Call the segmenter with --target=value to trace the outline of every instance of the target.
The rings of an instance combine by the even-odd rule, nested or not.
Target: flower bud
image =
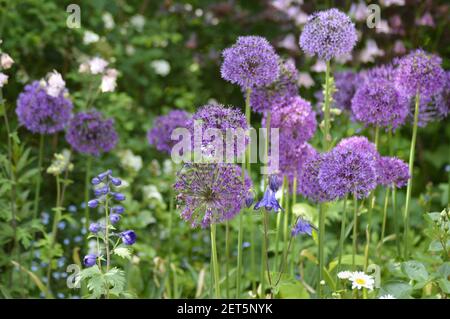
[[[247,208],[250,208],[252,205],[254,201],[254,195],[252,191],[249,191],[245,199],[245,203]]]
[[[94,177],[91,181],[91,184],[96,185],[100,184],[101,182],[101,181],[98,177]]]
[[[113,207],[112,206],[111,211],[114,213],[118,214],[122,214],[125,210],[123,206],[118,205]]]
[[[126,199],[125,195],[121,193],[114,193],[112,194],[114,198],[114,199],[118,201],[122,201]]]
[[[118,178],[111,177],[111,183],[115,186],[120,186],[122,183],[122,181]]]
[[[277,175],[270,175],[269,178],[269,185],[270,189],[274,192],[277,192],[280,187],[282,183],[281,178]]]
[[[98,200],[94,199],[92,201],[91,199],[88,203],[88,206],[91,208],[95,208],[97,207],[99,203]]]
[[[84,265],[88,267],[91,267],[95,265],[97,257],[95,254],[89,254],[85,256],[83,260]]]
[[[111,225],[112,223],[113,225],[119,222],[121,217],[120,216],[119,214],[111,214],[109,218],[110,218]]]
[[[89,231],[95,234],[96,233],[98,233],[100,231],[101,227],[99,223],[91,223],[89,227]]]
[[[136,236],[135,232],[131,230],[128,230],[121,233],[120,232],[121,239],[122,237],[122,242],[126,245],[133,245],[136,241],[137,236]]]

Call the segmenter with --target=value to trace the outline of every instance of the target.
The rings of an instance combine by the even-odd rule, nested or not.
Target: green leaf
[[[284,282],[282,281],[279,285],[278,291],[278,295],[280,298],[297,299],[309,299],[309,295],[305,287],[299,282],[292,281]]]
[[[408,283],[399,281],[395,281],[397,282],[389,282],[387,283],[381,288],[380,295],[390,294],[394,296],[395,298],[400,299],[404,299],[409,298],[411,293],[412,293],[413,289]]]
[[[341,264],[344,265],[352,265],[353,263],[353,259],[352,255],[346,255],[342,256]],[[356,255],[355,258],[355,265],[361,266],[364,265],[365,259],[363,255]],[[330,272],[337,266],[338,262],[338,258],[335,259],[329,263],[329,270]]]
[[[438,282],[439,286],[445,294],[450,294],[450,281],[446,279],[442,278],[438,280]]]
[[[427,280],[428,280],[429,276],[428,272],[423,264],[417,261],[411,260],[412,261],[403,262],[401,266],[402,271],[406,274],[409,278],[418,282],[423,282]]]
[[[115,267],[105,274],[104,275],[105,280],[107,283],[111,288],[109,292],[114,295],[118,296],[124,291],[126,284],[125,272]]]
[[[439,252],[443,250],[443,248],[442,243],[438,240],[433,240],[430,244],[428,248],[428,251],[433,252]],[[450,245],[450,239],[448,240],[447,241],[447,247],[449,247]]]
[[[126,259],[130,260],[131,258],[131,252],[129,248],[123,247],[116,247],[118,248],[114,249],[113,253],[118,256],[123,258]]]
[[[309,205],[305,203],[298,203],[294,205],[293,206],[292,211],[295,216],[304,216],[308,218],[310,220],[312,220],[318,216],[317,209],[316,207]]]

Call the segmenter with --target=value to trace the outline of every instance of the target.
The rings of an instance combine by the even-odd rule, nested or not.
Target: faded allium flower
[[[409,170],[409,166],[403,161],[397,158],[393,157],[380,157],[377,163],[378,177],[378,183],[385,186],[394,186],[398,188],[404,187],[407,184],[410,177]]]
[[[294,96],[292,97],[288,97],[282,100],[272,108],[270,126],[273,128],[279,128],[280,139],[287,143],[293,143],[296,145],[300,145],[312,138],[316,130],[317,122],[316,123],[315,113],[312,109],[311,104],[307,101],[298,96]],[[265,126],[266,120],[265,116],[261,125]]]
[[[221,67],[221,74],[224,79],[232,83],[237,84],[243,88],[248,88],[258,86],[264,86],[273,82],[277,79],[279,71],[278,62],[278,57],[274,49],[265,38],[257,36],[243,36],[238,38],[236,43],[232,47],[225,49],[222,53],[224,60]]]
[[[351,52],[357,41],[357,35],[354,23],[351,20],[345,13],[333,8],[325,11],[321,11],[311,15],[303,29],[300,39],[300,46],[308,55],[317,55],[320,59],[328,60]]]
[[[357,90],[351,102],[352,111],[356,119],[368,125],[372,125],[389,128],[389,127],[396,128],[404,123],[409,111],[408,99],[399,93],[394,84],[394,83],[386,79],[373,77],[372,79],[362,84]]]
[[[0,58],[0,64],[1,68],[5,70],[10,68],[14,63],[14,60],[6,53],[1,53]]]
[[[246,175],[244,184],[242,178],[242,172],[239,166],[232,164],[209,164],[185,164],[182,169],[178,172],[176,182],[173,187],[178,193],[177,198],[178,206],[181,210],[181,217],[193,227],[200,227],[205,228],[214,223],[219,223],[231,219],[239,213],[241,209],[245,204],[246,199],[251,187],[251,180]]]
[[[189,128],[191,125],[191,116],[188,112],[180,110],[174,110],[166,115],[160,116],[154,119],[154,123],[152,128],[148,131],[147,136],[149,144],[154,145],[158,151],[165,152],[170,154],[173,147],[178,141],[176,140],[172,140],[171,137],[172,132],[177,128]]]
[[[444,85],[445,79],[445,73],[441,66],[442,60],[440,57],[426,52],[420,49],[418,49],[410,53],[397,61],[395,76],[395,81],[397,86],[402,93],[408,96],[415,96],[417,92],[422,96],[431,96],[439,92]]]
[[[197,125],[202,131],[201,146],[206,154],[216,156],[221,154],[216,154],[215,149],[212,149],[213,145],[218,142],[224,143],[222,145],[223,154],[226,156],[228,152],[234,156],[240,156],[244,151],[246,146],[249,142],[249,138],[245,134],[248,129],[248,126],[245,115],[238,109],[217,104],[207,104],[199,109],[193,116],[193,125],[191,129],[194,137]],[[233,140],[233,153],[226,148],[227,132],[229,137],[234,134],[238,137]],[[221,132],[222,136],[221,138],[214,136],[209,136],[207,129],[217,129]]]
[[[279,68],[280,72],[278,78],[272,83],[268,85],[254,88],[251,90],[250,105],[254,111],[262,113],[269,110],[287,96],[293,96],[297,94],[298,90],[297,84],[298,78],[298,72],[293,61],[291,60],[284,61],[280,60],[279,63]]]
[[[35,81],[30,84],[26,85],[23,92],[18,96],[16,112],[18,116],[20,124],[24,126],[30,131],[34,133],[45,134],[53,134],[64,129],[70,119],[73,106],[71,101],[64,96],[65,91],[61,91],[58,96],[50,96],[42,86],[41,86],[39,81]]]
[[[320,187],[328,194],[331,199],[343,198],[348,195],[354,195],[360,198],[365,198],[377,185],[377,161],[379,156],[374,144],[370,142],[364,137],[353,137],[342,140],[334,149],[324,155],[322,164],[319,171],[318,178]]]
[[[5,73],[0,72],[0,88],[1,88],[6,84],[8,83],[8,75],[4,74]]]
[[[66,135],[67,142],[78,152],[97,156],[104,152],[108,152],[114,148],[118,141],[118,136],[114,128],[114,123],[113,119],[104,119],[100,112],[94,110],[87,112],[83,112],[76,114],[70,122]]]

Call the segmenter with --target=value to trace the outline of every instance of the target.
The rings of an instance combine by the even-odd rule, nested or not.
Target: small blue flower
[[[121,239],[122,237],[122,242],[126,245],[133,245],[136,241],[137,237],[134,231],[132,230],[128,230],[121,233],[120,234]]]
[[[113,207],[112,206],[111,211],[113,213],[122,214],[125,210],[123,206],[118,205]]]
[[[111,183],[115,186],[119,186],[123,183],[122,182],[119,178],[111,177]]]
[[[84,265],[88,267],[91,267],[95,265],[97,257],[95,254],[89,254],[85,256],[83,260]]]
[[[97,185],[101,183],[101,181],[98,177],[94,177],[91,181],[91,182],[93,185]]]
[[[275,197],[275,192],[269,187],[267,187],[267,188],[262,199],[255,205],[254,210],[258,210],[259,208],[263,207],[268,211],[274,210],[274,212],[278,212],[279,208],[282,212],[284,210],[283,209],[280,205]]]
[[[291,233],[294,237],[298,235],[299,234],[306,234],[310,236],[312,236],[312,229],[317,229],[307,221],[302,218],[299,218]]]
[[[65,297],[66,296],[62,293],[58,293],[57,296],[59,299],[64,299]]]
[[[103,181],[107,176],[111,175],[112,171],[111,170],[107,170],[107,171],[102,173],[97,176],[97,178],[101,181]]]
[[[247,248],[251,246],[250,242],[243,242],[242,248],[243,246],[243,248]]]
[[[63,240],[64,245],[69,245],[70,243],[70,239],[67,238]]]
[[[99,232],[101,228],[100,224],[98,223],[91,223],[89,227],[89,231],[95,234]]]
[[[101,187],[94,189],[94,193],[96,197],[100,197],[100,196],[108,194],[110,190],[108,186],[105,186]]]
[[[97,207],[99,203],[98,200],[94,199],[92,201],[91,199],[88,203],[88,206],[91,208],[95,208]]]
[[[81,236],[77,236],[74,238],[74,242],[78,243],[82,241],[82,237]]]
[[[60,230],[64,230],[66,227],[66,222],[62,221],[58,223],[58,227]]]
[[[85,201],[84,203],[83,201],[80,205],[81,210],[82,209],[85,209],[86,205]]]
[[[113,225],[119,222],[121,217],[120,216],[119,214],[111,214],[110,216],[110,220]]]
[[[126,199],[125,195],[124,194],[115,192],[116,193],[111,193],[115,200],[120,201],[122,201]]]
[[[254,201],[254,195],[252,191],[249,191],[245,199],[245,203],[247,208],[250,208],[252,205]]]
[[[282,182],[281,178],[277,175],[270,175],[269,178],[269,185],[270,189],[274,192],[277,192],[280,187],[282,183]]]
[[[68,211],[72,213],[78,212],[77,211],[77,207],[74,205],[69,205],[68,207]]]

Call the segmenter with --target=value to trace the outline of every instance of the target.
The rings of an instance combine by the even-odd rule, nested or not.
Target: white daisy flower
[[[5,74],[0,72],[0,88],[1,88],[6,84],[8,83],[8,75]]]
[[[378,298],[380,299],[396,299],[393,295],[389,294],[385,294],[387,295],[383,295]]]
[[[352,276],[352,272],[348,271],[342,271],[337,274],[337,275],[339,279],[348,279]]]
[[[374,282],[373,276],[367,275],[363,272],[360,272],[356,271],[358,272],[353,272],[349,278],[349,279],[352,283],[352,289],[356,289],[360,290],[362,288],[366,288],[370,290],[373,290]]]

